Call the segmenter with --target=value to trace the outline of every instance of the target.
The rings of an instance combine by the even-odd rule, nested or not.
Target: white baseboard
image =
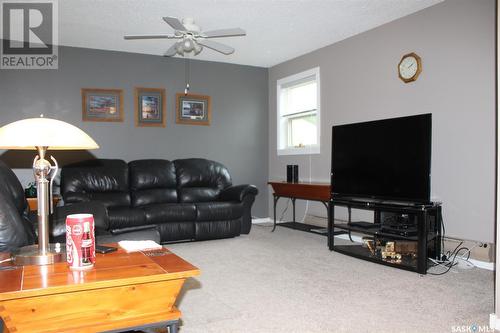
[[[473,259],[469,259],[468,261],[475,265],[475,266],[479,268],[488,270],[493,271],[495,270],[495,264],[492,262],[486,262]]]
[[[267,217],[265,218],[252,218],[252,224],[258,224],[269,223],[271,222],[272,224],[273,220],[271,218]]]
[[[489,325],[491,329],[500,330],[500,321],[498,317],[494,313],[490,315]]]

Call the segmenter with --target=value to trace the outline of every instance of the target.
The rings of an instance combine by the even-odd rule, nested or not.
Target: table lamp
[[[63,260],[64,251],[49,243],[49,211],[52,212],[52,183],[58,171],[58,164],[54,157],[50,157],[54,165],[45,158],[47,150],[86,150],[99,148],[96,142],[88,135],[80,129],[72,125],[62,121],[42,117],[38,118],[31,118],[17,121],[6,125],[0,128],[0,148],[15,150],[38,150],[33,162],[33,171],[37,187],[38,219],[38,245],[31,245],[20,248],[14,255],[14,262],[19,265],[26,265],[30,264],[41,265],[51,264]]]

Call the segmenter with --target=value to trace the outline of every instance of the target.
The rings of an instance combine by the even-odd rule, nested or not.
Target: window
[[[320,153],[320,90],[319,67],[278,80],[277,83],[277,111],[278,155],[307,154]]]

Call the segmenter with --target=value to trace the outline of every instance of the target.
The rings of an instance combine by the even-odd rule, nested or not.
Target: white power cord
[[[469,249],[469,248],[459,257],[456,258],[458,263],[458,267],[462,269],[471,269],[477,267],[473,263],[469,261],[470,254],[473,249],[475,248],[484,245],[481,243],[476,243],[476,244]]]
[[[0,264],[14,260],[13,259],[13,257],[9,257],[9,258],[1,260],[0,259]]]
[[[309,146],[309,183],[313,182],[312,181],[312,148],[310,144]],[[304,214],[302,220],[301,218],[301,223],[304,223],[309,209],[309,200],[306,200],[306,206]]]
[[[454,273],[458,273],[459,272],[452,268],[454,267],[445,266],[447,265],[443,264],[449,262],[447,261],[445,262],[436,260],[432,258],[430,258],[428,259],[437,265],[433,267],[441,266],[446,270],[450,271]]]

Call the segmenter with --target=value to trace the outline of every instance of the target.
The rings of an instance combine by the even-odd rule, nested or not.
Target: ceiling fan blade
[[[244,36],[247,34],[246,33],[243,29],[239,28],[234,28],[230,29],[225,29],[213,30],[205,32],[204,32],[200,35],[205,38],[229,37],[236,36]]]
[[[149,35],[126,35],[125,34],[124,39],[128,40],[145,39],[162,39],[181,38],[173,35],[157,34],[151,34]]]
[[[176,47],[177,43],[174,43],[164,54],[164,56],[170,57],[174,56],[177,52],[177,51]]]
[[[187,31],[186,27],[182,24],[180,20],[174,17],[163,17],[163,20],[167,23],[175,30],[183,31]]]
[[[200,39],[196,41],[200,44],[218,52],[228,55],[233,53],[235,51],[232,47],[216,42],[208,40],[206,40]]]

